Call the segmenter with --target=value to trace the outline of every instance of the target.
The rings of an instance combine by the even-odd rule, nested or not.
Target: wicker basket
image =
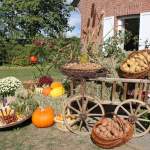
[[[102,77],[106,77],[107,72],[108,72],[105,68],[97,69],[93,69],[85,70],[79,69],[67,68],[64,66],[63,65],[60,69],[63,74],[69,76],[69,77],[80,78],[91,78]]]
[[[61,72],[66,75],[70,77],[79,78],[92,78],[101,77],[99,76],[104,77],[105,77],[107,73],[105,72],[107,71],[102,70],[104,71],[100,70],[85,70],[87,71],[83,70],[79,70],[69,69],[61,68]]]
[[[12,122],[12,123],[1,126],[0,125],[0,130],[3,129],[14,127],[21,124],[22,123],[30,119],[32,115],[28,115],[30,116],[27,116],[23,118],[22,119],[15,122]]]
[[[125,130],[124,131],[124,133],[122,137],[117,137],[112,139],[108,138],[107,139],[103,137],[101,137],[98,133],[97,135],[96,128],[102,123],[102,119],[96,123],[92,130],[91,138],[94,143],[98,146],[103,148],[108,149],[120,146],[120,145],[124,144],[130,140],[132,138],[133,134],[133,126],[129,123],[130,128],[128,132],[125,132]],[[122,118],[121,120],[118,116],[118,119],[120,120],[120,124],[122,122]],[[122,127],[125,129],[126,128],[126,126]]]
[[[123,68],[123,64],[126,63],[127,60],[132,57],[138,53],[142,54],[144,56],[145,57],[145,61],[146,59],[148,64],[148,60],[147,59],[142,53],[148,50],[139,50],[141,51],[137,51],[130,53],[132,54],[129,54],[128,58],[122,63],[120,67],[119,74],[123,77],[127,78],[136,79],[140,78],[141,79],[147,77],[149,73],[150,69],[150,66],[148,70],[144,70],[141,72],[136,73],[132,73],[126,72]]]
[[[143,55],[148,62],[149,62],[149,61],[144,54],[145,52],[149,53],[147,54],[150,55],[150,49],[143,49],[145,50],[134,51],[131,53],[130,53],[128,57],[132,57],[136,54],[138,54],[138,53]]]

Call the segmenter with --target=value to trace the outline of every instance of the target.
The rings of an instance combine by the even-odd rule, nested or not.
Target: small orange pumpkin
[[[51,85],[51,89],[58,88],[59,87],[63,87],[62,83],[60,82],[53,82]]]
[[[52,126],[54,122],[54,112],[52,107],[48,106],[49,107],[42,108],[38,108],[33,112],[32,117],[32,122],[36,127],[40,128],[44,128]]]
[[[43,88],[42,93],[44,96],[48,96],[50,94],[51,90],[51,88],[49,87],[45,87],[47,88]]]

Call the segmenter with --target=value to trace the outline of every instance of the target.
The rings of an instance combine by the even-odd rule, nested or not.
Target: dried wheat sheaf
[[[83,46],[83,50],[86,51],[86,50],[89,51],[91,50],[96,51],[98,47],[98,43],[102,29],[102,22],[104,14],[104,10],[103,12],[102,10],[100,14],[97,13],[97,10],[94,3],[93,3],[91,7],[91,11],[90,16],[87,21],[87,23],[83,26],[82,33]]]

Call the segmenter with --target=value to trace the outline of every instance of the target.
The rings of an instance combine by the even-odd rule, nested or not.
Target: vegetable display
[[[86,70],[84,71],[91,70],[97,70],[95,71],[102,69],[102,65],[93,63],[80,63],[82,64],[74,63],[70,63],[63,66],[63,68],[67,69],[80,70]]]
[[[114,118],[113,120],[109,118],[104,118],[101,120],[101,124],[98,125],[96,129],[97,134],[99,134],[99,136],[100,136],[107,139],[113,139],[118,138],[123,136],[124,132],[127,132],[128,132],[130,127],[128,123],[124,120],[123,119],[121,120],[123,123],[123,125],[121,124],[119,119],[118,118]],[[123,128],[124,124],[127,127],[125,128]],[[125,131],[123,130],[125,129]]]
[[[108,118],[104,117],[99,120],[94,126],[92,130],[91,139],[92,137],[93,142],[97,144],[99,146],[103,148],[112,148],[120,145],[125,143],[131,139],[133,135],[133,126],[126,120],[117,116],[113,116],[113,118]]]
[[[121,64],[120,69],[120,70],[122,74],[122,76],[130,78],[143,78],[148,75],[148,73],[150,69],[149,65],[150,61],[150,50],[142,50],[140,51],[132,52],[125,61]]]
[[[56,82],[58,81],[54,82],[53,82],[50,87],[52,88],[50,89],[59,88],[57,87],[62,87],[63,86],[61,82]]]
[[[148,69],[149,69],[149,65],[147,60],[145,56],[143,54],[139,53],[135,54],[134,56],[132,56],[125,61],[122,65],[122,69],[127,72],[132,73],[139,73]]]
[[[0,128],[5,128],[9,127],[14,126],[21,123],[30,118],[32,113],[38,106],[38,101],[35,100],[32,92],[28,89],[26,89],[22,86],[19,88],[15,90],[14,96],[8,96],[3,100],[6,100],[5,106],[3,101],[3,105],[0,105]]]
[[[15,111],[8,107],[4,108],[6,109],[0,109],[0,119],[1,125],[4,124],[8,124],[14,122],[15,122],[19,119],[18,118],[15,112]]]
[[[55,88],[51,90],[50,94],[51,98],[52,96],[53,98],[62,96],[65,92],[64,88],[62,87],[57,87],[59,88]]]
[[[52,82],[52,84],[50,86],[46,87],[43,88],[42,93],[44,96],[51,96],[53,98],[59,97],[63,95],[65,92],[65,90],[62,83],[60,82]]]
[[[45,87],[44,89],[43,87],[42,93],[44,96],[48,96],[50,94],[51,90],[51,88],[49,87]]]
[[[36,127],[41,128],[45,128],[53,125],[54,121],[54,111],[52,107],[48,106],[49,107],[42,108],[38,108],[33,112],[32,117],[32,122]]]

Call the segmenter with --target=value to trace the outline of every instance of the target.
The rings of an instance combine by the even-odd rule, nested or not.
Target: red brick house
[[[141,49],[145,48],[145,41],[149,41],[150,43],[150,0],[74,0],[72,4],[77,7],[78,7],[81,15],[81,29],[84,27],[87,22],[91,12],[92,5],[94,4],[96,8],[97,13],[101,13],[104,12],[103,23],[103,32],[102,30],[101,38],[105,37],[111,37],[114,33],[115,32],[120,30],[124,31],[126,29],[133,33],[133,34],[138,36],[139,40],[139,42],[135,48],[137,49]],[[132,48],[130,44],[130,46],[124,45],[124,48],[128,49]]]

